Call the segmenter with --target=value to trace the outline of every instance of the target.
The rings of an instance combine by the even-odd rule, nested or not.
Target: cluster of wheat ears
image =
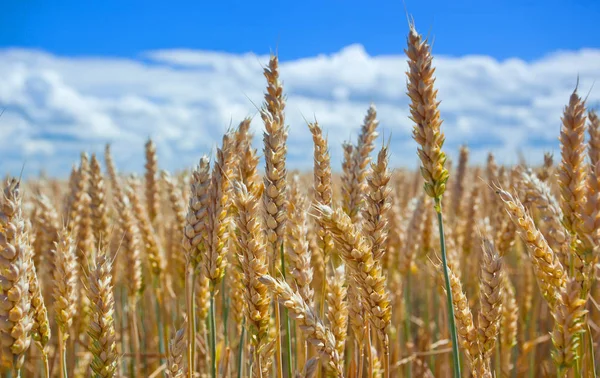
[[[259,153],[252,146],[249,118],[225,134],[215,156],[202,156],[194,169],[174,176],[159,170],[154,142],[146,143],[145,177],[119,175],[107,146],[104,158],[105,174],[96,155],[82,155],[67,184],[46,178],[27,182],[7,178],[0,201],[0,360],[4,376],[21,377],[351,377],[595,377],[595,352],[600,336],[600,286],[595,282],[600,234],[600,120],[575,90],[564,110],[560,135],[561,161],[555,168],[551,154],[541,167],[528,168],[524,163],[511,167],[497,165],[491,153],[483,168],[468,166],[469,150],[462,146],[455,170],[446,159],[430,46],[411,25],[405,52],[408,58],[407,85],[413,134],[421,164],[420,173],[388,168],[390,145],[384,140],[376,153],[378,121],[375,106],[369,107],[356,143],[344,143],[341,175],[332,175],[328,142],[318,122],[307,125],[314,141],[314,172],[310,176],[287,171],[285,99],[275,55],[263,71],[268,84],[260,114],[264,127],[264,174],[259,174]]]

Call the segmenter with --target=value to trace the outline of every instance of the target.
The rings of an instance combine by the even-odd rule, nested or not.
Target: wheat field
[[[4,182],[0,206],[0,359],[3,377],[276,377],[595,377],[600,335],[600,285],[596,283],[600,237],[600,120],[575,90],[565,103],[560,136],[560,156],[545,155],[543,166],[500,166],[491,152],[484,166],[469,164],[469,147],[461,146],[457,161],[447,161],[430,44],[411,25],[405,50],[408,63],[406,84],[419,171],[395,169],[388,164],[395,147],[379,136],[376,106],[367,108],[358,139],[345,143],[341,173],[333,173],[330,159],[326,124],[288,125],[285,119],[285,93],[275,55],[265,68],[266,90],[260,115],[264,129],[262,150],[254,148],[249,118],[225,133],[215,154],[198,156],[198,166],[178,172],[161,171],[154,142],[147,141],[145,176],[119,174],[107,145],[104,157],[82,153],[67,182],[44,177],[26,181],[9,176]],[[314,172],[293,172],[286,167],[287,127],[304,128],[314,141]]]

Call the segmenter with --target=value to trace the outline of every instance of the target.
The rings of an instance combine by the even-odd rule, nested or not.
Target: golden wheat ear
[[[169,342],[168,353],[169,351],[168,357],[167,368],[165,371],[167,378],[180,378],[184,377],[184,367],[183,358],[186,347],[186,334],[188,325],[187,318],[184,317],[183,324],[174,334]]]
[[[89,325],[88,333],[91,339],[88,347],[93,356],[92,361],[90,365],[92,370],[100,377],[106,378],[114,377],[118,368],[118,362],[119,358],[117,353],[116,340],[115,320],[114,316],[115,312],[115,306],[113,290],[112,273],[112,259],[107,255],[106,250],[99,250],[91,267],[87,278],[87,294],[90,301],[91,309],[91,319]]]
[[[25,362],[25,354],[30,346],[33,323],[30,310],[31,308],[30,283],[28,274],[31,268],[32,259],[27,230],[23,216],[22,199],[19,180],[8,178],[5,184],[0,209],[0,250],[1,254],[0,267],[2,272],[3,290],[5,297],[4,303],[0,308],[0,319],[3,325],[0,329],[2,337],[2,354],[12,361],[12,368],[19,372]]]
[[[298,293],[292,290],[286,282],[272,278],[271,276],[266,275],[259,278],[260,282],[267,286],[272,292],[281,304],[287,308],[290,314],[299,324],[300,328],[306,335],[308,340],[316,347],[321,358],[325,359],[328,363],[328,367],[334,372],[335,377],[344,377],[343,368],[341,360],[336,348],[335,339],[329,328],[327,328],[310,307],[306,304]]]

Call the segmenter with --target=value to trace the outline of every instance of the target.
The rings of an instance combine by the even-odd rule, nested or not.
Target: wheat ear
[[[25,358],[25,354],[29,347],[31,339],[30,334],[33,324],[30,312],[31,302],[29,288],[28,272],[32,263],[30,247],[22,212],[22,200],[19,181],[15,179],[8,179],[5,185],[0,211],[0,277],[3,289],[0,298],[3,304],[0,308],[0,333],[2,337],[2,354],[12,357],[12,366],[19,374]]]
[[[175,333],[169,343],[169,348],[168,346],[169,353],[168,357],[167,368],[165,371],[167,378],[184,378],[184,373],[183,356],[186,349],[186,334],[188,325],[187,318],[184,318],[183,325]]]
[[[287,230],[287,240],[289,247],[287,251],[288,264],[288,271],[296,284],[296,288],[304,300],[309,306],[313,307],[314,292],[311,286],[313,275],[313,270],[311,264],[311,252],[309,248],[307,237],[307,227],[306,222],[307,204],[305,199],[300,191],[299,177],[295,175],[290,186],[288,208],[288,212],[289,216]]]
[[[88,348],[93,355],[93,359],[91,363],[91,368],[98,377],[106,378],[111,377],[116,377],[118,365],[118,356],[116,346],[116,338],[114,313],[115,309],[112,278],[112,262],[106,253],[106,250],[99,250],[88,275],[88,287],[87,291],[91,307],[91,320],[89,326],[88,333],[91,339]]]
[[[292,290],[286,282],[272,278],[271,276],[265,275],[258,279],[270,289],[282,305],[290,311],[290,315],[294,318],[302,331],[306,334],[307,340],[317,348],[319,355],[323,358],[334,373],[336,377],[343,377],[343,369],[341,360],[336,348],[335,337],[322,321],[306,303],[302,299],[300,295]]]
[[[60,375],[61,378],[66,378],[67,374],[66,357],[66,341],[71,336],[70,332],[77,309],[79,292],[78,285],[79,272],[75,250],[75,242],[67,227],[60,230],[58,240],[55,244],[54,255],[56,259],[55,264],[54,277],[54,291],[53,291],[55,319],[58,327]]]
[[[92,230],[96,244],[101,246],[107,243],[110,230],[108,209],[106,202],[106,195],[105,191],[104,180],[99,162],[95,154],[92,154],[90,166],[90,180],[89,191],[91,206]]]
[[[502,298],[503,294],[502,279],[503,275],[501,257],[492,242],[488,239],[484,237],[482,243],[482,255],[479,298],[480,309],[478,315],[478,331],[479,345],[484,363],[488,364],[492,353],[493,352],[500,329],[500,321],[502,313]]]
[[[530,256],[532,260],[537,280],[542,294],[552,309],[556,306],[560,293],[565,287],[566,274],[562,265],[549,245],[541,233],[536,227],[532,219],[526,212],[520,200],[516,199],[509,193],[499,188],[497,192],[504,204],[505,208],[511,219],[517,227],[517,232],[526,244]]]
[[[552,335],[552,341],[555,347],[553,354],[553,358],[558,370],[560,376],[566,375],[566,370],[570,368],[580,356],[578,351],[581,341],[581,334],[585,332],[585,315],[587,311],[585,307],[586,300],[581,298],[581,288],[579,283],[573,278],[569,278],[565,286],[561,291],[560,303],[553,312],[555,323]]]
[[[244,185],[240,184],[235,189],[235,204],[237,211],[235,219],[239,234],[237,238],[239,246],[239,263],[243,273],[244,295],[246,305],[245,309],[248,328],[251,334],[249,339],[252,345],[255,354],[254,359],[257,364],[255,371],[255,376],[262,374],[268,374],[267,345],[269,341],[269,309],[271,299],[265,286],[258,278],[268,273],[267,266],[267,257],[265,253],[265,238],[263,228],[259,216],[259,200],[254,193],[249,192]]]
[[[365,205],[362,212],[363,224],[362,222],[363,232],[367,237],[375,260],[381,262],[384,255],[389,230],[388,219],[388,215],[391,205],[390,200],[391,188],[389,184],[391,177],[391,173],[388,168],[389,158],[388,146],[384,145],[378,154],[377,161],[371,164],[371,170],[367,178],[367,188],[365,201]]]
[[[160,208],[160,199],[158,175],[158,165],[156,149],[154,142],[149,138],[145,145],[145,157],[146,161],[145,166],[145,196],[147,213],[151,224],[154,224],[159,214]]]
[[[341,360],[344,359],[348,322],[348,316],[347,289],[345,286],[345,272],[344,265],[340,265],[334,272],[328,284],[329,291],[327,298],[327,308],[328,306],[327,317],[331,330],[335,338],[337,352]]]
[[[364,237],[351,222],[350,218],[341,210],[334,210],[324,205],[315,205],[314,209],[324,227],[330,231],[337,245],[346,264],[351,270],[354,277],[360,288],[359,291],[364,308],[369,315],[369,321],[383,345],[384,350],[385,366],[384,371],[388,374],[390,369],[387,365],[389,354],[389,346],[388,329],[391,322],[391,311],[389,295],[385,287],[385,279],[383,275],[381,265],[375,261]]]

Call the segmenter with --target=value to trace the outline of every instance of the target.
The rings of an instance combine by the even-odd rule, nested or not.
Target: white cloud
[[[30,175],[43,167],[52,174],[66,175],[81,150],[101,153],[106,142],[112,143],[117,163],[122,170],[139,171],[143,166],[143,144],[149,136],[157,142],[161,168],[182,169],[195,163],[201,154],[211,152],[225,130],[249,115],[254,117],[257,147],[262,139],[261,126],[256,107],[260,106],[265,83],[261,68],[269,58],[250,54],[237,55],[207,51],[183,50],[149,51],[136,60],[101,57],[74,58],[57,56],[36,50],[0,49],[0,106],[6,110],[0,121],[0,157],[5,171],[17,174],[24,162]],[[518,150],[531,162],[540,162],[543,151],[558,151],[557,142],[561,111],[580,76],[580,93],[585,94],[600,77],[600,50],[587,49],[578,51],[557,52],[538,61],[528,62],[517,59],[498,61],[488,56],[436,57],[437,80],[448,153],[454,156],[459,144],[468,143],[473,151],[473,161],[483,162],[488,150],[493,150],[501,162],[516,163]],[[312,148],[305,121],[317,118],[328,133],[335,170],[341,166],[341,141],[355,137],[370,101],[377,105],[382,132],[392,136],[392,162],[397,165],[412,166],[416,165],[415,146],[410,137],[411,131],[405,85],[406,58],[402,56],[369,56],[361,45],[351,45],[336,53],[281,63],[281,74],[288,97],[287,120],[290,126],[289,145],[290,167],[310,168]],[[600,103],[600,91],[591,90],[588,104]]]

